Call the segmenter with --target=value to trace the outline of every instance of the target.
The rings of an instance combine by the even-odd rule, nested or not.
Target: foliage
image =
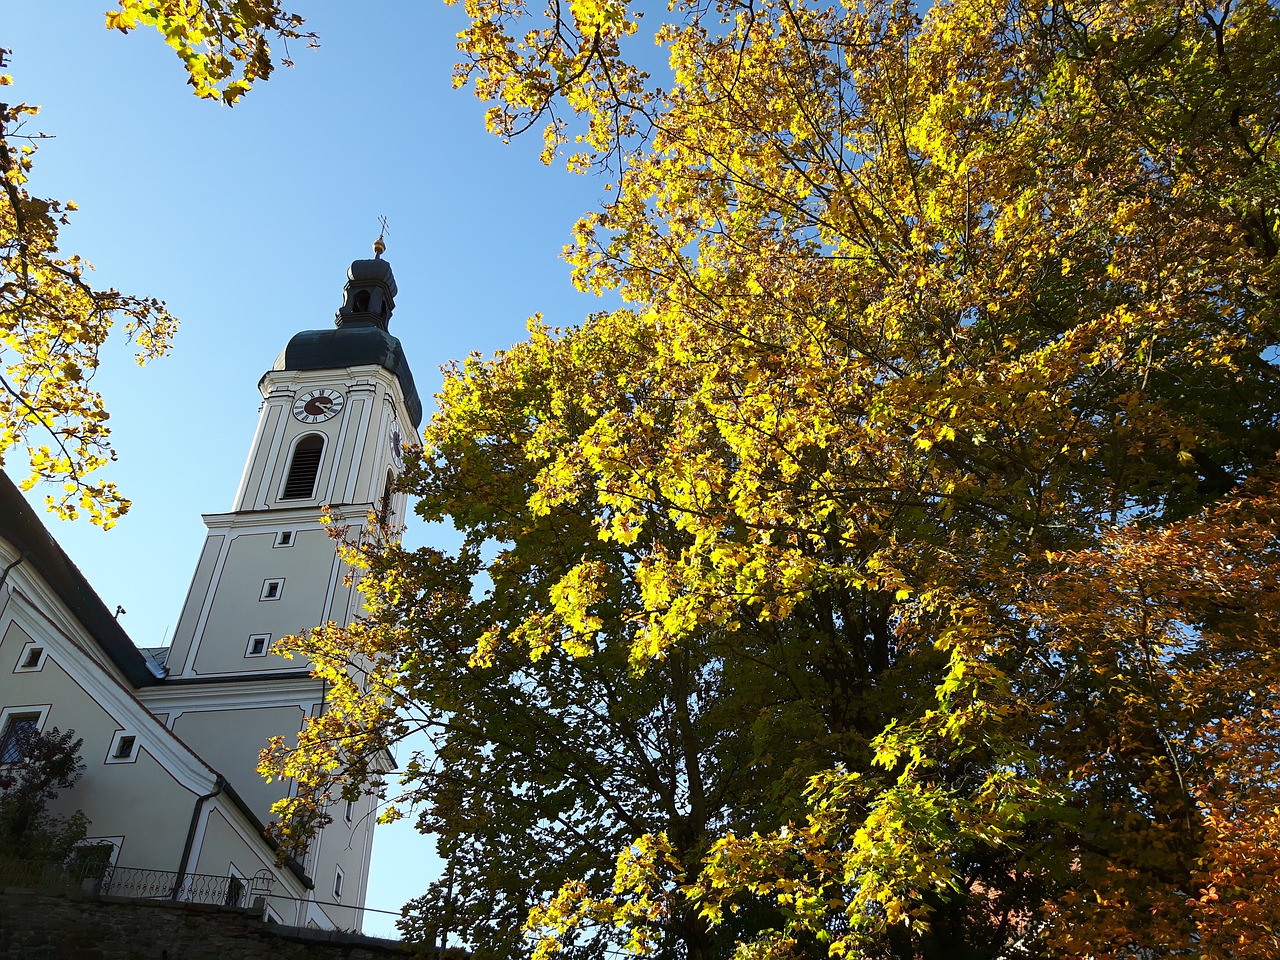
[[[710,636],[679,649],[641,675],[630,674],[625,643],[609,642],[605,627],[589,649],[550,645],[531,658],[525,650],[503,647],[469,670],[464,653],[478,632],[494,622],[517,628],[531,612],[527,588],[533,577],[549,583],[574,566],[583,549],[595,552],[600,581],[628,560],[601,548],[593,526],[569,511],[538,517],[520,504],[523,493],[485,457],[459,454],[450,487],[460,495],[483,486],[491,495],[476,515],[523,509],[529,560],[509,554],[502,564],[481,564],[479,531],[458,557],[427,548],[409,554],[366,539],[361,547],[345,546],[369,603],[369,616],[344,628],[332,624],[292,641],[292,653],[310,657],[327,681],[330,710],[307,723],[305,752],[290,751],[281,739],[264,758],[266,773],[300,779],[298,795],[278,806],[283,831],[299,842],[330,819],[330,804],[381,773],[382,753],[415,732],[427,735],[403,765],[410,788],[399,801],[420,808],[419,827],[436,835],[451,867],[414,906],[404,930],[416,940],[466,942],[482,957],[519,953],[522,924],[539,899],[555,897],[594,917],[628,919],[627,930],[580,938],[579,951],[593,957],[610,947],[659,939],[652,930],[696,953],[729,949],[738,924],[712,932],[692,907],[673,905],[672,896],[721,830],[781,825],[793,806],[778,786],[778,771],[791,763],[796,784],[831,760],[831,747],[814,736],[822,718],[796,691],[818,683],[763,624],[749,647],[743,634]],[[389,629],[397,632],[399,651],[413,662],[411,678],[385,657]],[[483,566],[493,587],[484,598],[473,597],[471,585]],[[666,871],[657,887],[634,860]],[[797,731],[805,731],[805,753],[795,747]],[[600,598],[612,608],[623,598]]]
[[[136,341],[139,364],[165,354],[177,323],[161,302],[94,288],[86,277],[92,266],[77,255],[62,256],[57,245],[59,231],[76,205],[31,196],[26,187],[37,139],[22,134],[24,118],[36,114],[36,108],[22,104],[0,108],[0,162],[4,191],[0,211],[0,337],[4,366],[0,374],[0,464],[9,450],[26,444],[31,470],[21,485],[28,490],[40,481],[59,485],[61,491],[46,498],[49,508],[63,518],[72,518],[85,509],[95,523],[109,528],[130,506],[113,483],[89,476],[114,458],[103,397],[90,387],[100,351],[118,315],[126,318],[125,333]]]
[[[82,256],[60,252],[57,238],[75,204],[31,195],[27,187],[39,134],[25,130],[38,108],[25,104],[0,104],[0,341],[0,465],[11,449],[25,446],[31,470],[21,484],[26,490],[43,481],[62,489],[46,498],[50,510],[67,519],[86,511],[94,523],[109,528],[130,506],[115,484],[90,476],[114,458],[103,397],[91,387],[102,347],[118,317],[124,319],[124,332],[135,344],[138,364],[167,354],[177,323],[161,301],[94,287],[87,276],[93,268]],[[256,81],[268,78],[274,61],[267,37],[311,39],[300,31],[301,18],[284,12],[274,0],[168,0],[149,2],[121,0],[120,10],[107,14],[107,25],[125,32],[140,24],[157,27],[182,58],[196,95],[234,103]],[[0,87],[11,84],[10,76],[0,76]]]
[[[1276,280],[1280,273],[1280,14],[1269,3],[950,1],[927,11],[891,0],[829,8],[790,2],[548,5],[545,22],[523,3],[469,0],[460,79],[473,79],[499,134],[546,122],[547,157],[566,147],[570,168],[610,173],[612,199],[582,219],[567,255],[583,289],[617,291],[626,305],[564,332],[533,325],[525,344],[452,371],[426,434],[424,460],[403,479],[426,520],[452,519],[465,538],[457,555],[365,544],[354,552],[371,617],[294,642],[336,686],[329,713],[269,760],[309,784],[285,816],[335,788],[357,789],[364,745],[390,746],[418,724],[440,732],[439,751],[405,767],[412,798],[426,803],[469,918],[533,905],[527,925],[541,955],[624,948],[663,955],[970,957],[1274,956],[1275,898],[1276,842],[1277,603],[1280,417]],[[644,733],[677,704],[698,703],[696,751],[659,738],[639,751],[605,733],[618,726]],[[643,811],[649,788],[625,773],[639,758],[679,771],[671,813],[594,812],[614,796]],[[632,38],[647,13],[671,74],[660,87]],[[720,805],[695,814],[695,781],[735,782]],[[579,845],[554,829],[558,811],[604,830]],[[424,904],[428,926],[449,910],[447,881]],[[495,853],[549,832],[543,846],[515,846],[518,876]],[[600,701],[602,683],[629,696]],[[595,779],[559,772],[577,762]]]
[[[62,734],[56,727],[44,733],[24,728],[15,731],[13,749],[20,759],[0,766],[0,858],[55,862],[65,861],[78,842],[84,838],[89,821],[79,812],[67,817],[61,817],[48,813],[46,805],[62,791],[71,788],[79,778],[84,766],[78,754],[83,741],[70,730]]]
[[[119,9],[106,12],[106,27],[126,33],[140,25],[156,28],[180,58],[196,95],[233,104],[258,81],[269,79],[276,63],[269,39],[276,38],[287,51],[288,40],[299,40],[314,46],[316,35],[303,31],[304,18],[284,10],[278,0],[119,0]],[[286,57],[279,61],[286,65],[293,65]]]

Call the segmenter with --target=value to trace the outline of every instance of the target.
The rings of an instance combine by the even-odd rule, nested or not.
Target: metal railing
[[[250,879],[245,878],[115,866],[99,862],[61,864],[36,861],[11,860],[0,863],[0,884],[34,887],[44,889],[74,886],[102,895],[133,899],[164,900],[209,904],[231,907],[249,907],[260,898],[271,897],[275,878],[265,869]]]
[[[264,871],[251,880],[235,877],[122,867],[107,867],[96,890],[103,895],[140,899],[172,900],[235,907],[248,907],[259,897],[269,897],[275,880]]]

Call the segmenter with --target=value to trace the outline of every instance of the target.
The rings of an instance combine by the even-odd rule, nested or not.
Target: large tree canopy
[[[270,760],[305,787],[280,813],[303,834],[334,789],[355,790],[366,751],[425,728],[437,747],[406,765],[410,789],[449,859],[450,873],[421,905],[423,925],[457,924],[472,941],[511,951],[519,914],[539,951],[602,952],[614,941],[669,956],[1062,957],[1268,957],[1277,954],[1280,671],[1273,626],[1280,596],[1277,256],[1280,233],[1280,13],[1267,2],[953,0],[923,13],[904,1],[828,6],[754,0],[656,5],[588,0],[536,10],[514,0],[469,0],[462,68],[504,136],[545,122],[547,154],[612,178],[610,202],[583,217],[567,254],[582,288],[617,291],[626,305],[563,331],[541,328],[509,353],[454,369],[406,484],[427,520],[452,519],[466,538],[458,556],[365,543],[354,549],[371,615],[294,641],[335,684],[330,713]],[[669,63],[663,84],[637,36],[643,16]]]
[[[60,489],[46,498],[51,510],[66,518],[85,510],[94,522],[109,528],[130,505],[114,483],[91,476],[114,457],[103,396],[91,386],[101,348],[118,319],[124,318],[124,333],[136,344],[139,364],[167,354],[177,323],[162,301],[93,286],[87,259],[59,251],[58,236],[75,204],[31,195],[28,186],[36,146],[43,135],[29,128],[37,106],[0,104],[0,465],[4,465],[11,449],[25,447],[30,470],[21,483],[26,490],[43,481]],[[207,0],[120,0],[119,9],[106,13],[106,26],[126,32],[139,25],[156,27],[180,56],[195,94],[233,104],[255,81],[267,79],[276,60],[268,40],[311,39],[301,31],[302,19],[283,11],[276,0]],[[9,75],[0,75],[0,88],[11,84]]]

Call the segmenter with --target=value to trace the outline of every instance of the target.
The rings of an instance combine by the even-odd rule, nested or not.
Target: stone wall
[[[303,930],[264,923],[253,909],[222,908],[199,904],[123,900],[9,888],[0,890],[0,960],[376,960],[408,960],[413,955],[405,944],[348,934]],[[458,960],[465,955],[455,951],[442,960]]]

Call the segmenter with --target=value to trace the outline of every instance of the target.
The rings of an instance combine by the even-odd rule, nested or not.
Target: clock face
[[[403,450],[404,438],[401,432],[398,422],[393,420],[388,433],[388,441],[391,453],[394,463],[398,466],[403,466]]]
[[[330,419],[342,410],[344,398],[340,392],[332,389],[323,388],[306,392],[295,399],[292,408],[293,416],[300,421],[307,423],[317,423]]]

